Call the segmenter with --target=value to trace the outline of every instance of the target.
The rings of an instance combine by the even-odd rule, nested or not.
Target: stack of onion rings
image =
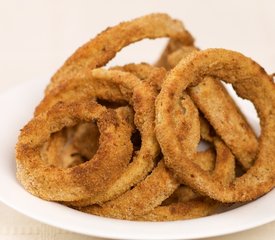
[[[55,201],[83,212],[113,218],[142,221],[169,221],[196,218],[216,213],[227,208],[228,203],[251,201],[270,191],[275,186],[275,160],[274,156],[275,134],[275,91],[272,79],[261,67],[250,59],[236,52],[220,49],[199,50],[193,45],[194,39],[180,21],[171,18],[165,14],[151,14],[107,29],[77,50],[54,75],[45,92],[45,96],[36,108],[33,119],[21,130],[16,149],[17,177],[25,189],[34,195],[46,200]],[[102,69],[123,47],[146,38],[153,39],[167,36],[170,41],[155,66],[145,63],[137,64],[133,63],[108,69]],[[260,117],[262,132],[258,139],[243,115],[219,80],[231,83],[239,96],[250,100],[254,103]],[[200,141],[206,141],[210,147],[203,151],[198,151],[197,147]]]

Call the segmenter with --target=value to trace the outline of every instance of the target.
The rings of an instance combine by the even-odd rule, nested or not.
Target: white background
[[[187,28],[196,39],[196,44],[201,48],[220,47],[239,51],[252,58],[259,63],[270,73],[275,72],[275,1],[270,0],[246,1],[198,0],[188,1],[172,0],[160,1],[151,0],[143,1],[105,1],[101,0],[93,1],[84,0],[80,1],[56,1],[52,0],[46,1],[17,1],[13,0],[9,1],[0,0],[0,94],[17,83],[34,79],[38,80],[43,76],[50,77],[72,52],[78,47],[101,31],[124,20],[128,20],[151,12],[164,12],[182,20]],[[53,237],[60,231],[37,223],[19,215],[0,204],[0,239],[11,239],[11,234],[16,230],[6,230],[25,225],[36,225],[38,230],[35,239],[58,239]],[[129,62],[142,61],[155,62],[166,41],[158,40],[154,41],[146,41],[123,50],[111,64],[121,64]],[[275,231],[275,222],[271,224],[238,234],[230,235],[222,239],[274,239]],[[7,222],[4,216],[13,216],[14,221]],[[80,236],[73,235],[75,239],[85,239]],[[20,234],[13,239],[24,239]],[[62,234],[67,236],[70,234],[62,231]],[[39,235],[39,228],[44,233]]]

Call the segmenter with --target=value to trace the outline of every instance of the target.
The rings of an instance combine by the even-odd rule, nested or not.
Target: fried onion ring
[[[132,129],[128,123],[129,119],[113,110],[108,110],[94,102],[88,101],[79,103],[74,102],[69,104],[61,103],[55,105],[49,111],[34,118],[22,129],[16,149],[17,171],[17,177],[24,187],[33,194],[47,200],[60,201],[73,201],[97,195],[108,188],[121,174],[126,167],[132,156],[132,144],[130,140]],[[99,141],[100,145],[96,153],[91,160],[71,168],[64,169],[47,164],[41,157],[41,148],[50,137],[51,134],[59,131],[66,127],[70,127],[75,125],[82,121],[96,121],[101,134]]]
[[[252,165],[256,155],[258,147],[258,142],[255,134],[249,125],[243,114],[241,112],[236,104],[220,81],[211,77],[206,77],[202,82],[197,85],[187,89],[189,94],[196,105],[215,129],[218,134],[224,141],[232,151],[243,167],[247,169]],[[189,46],[180,46],[177,50],[174,45],[178,46],[180,44],[173,44],[174,40],[170,40],[165,52],[167,52],[166,68],[170,69],[176,66],[180,60],[187,57],[194,51],[199,51],[195,47]],[[174,48],[175,50],[171,52]]]
[[[186,30],[181,22],[173,19],[166,14],[151,14],[126,22],[121,23],[118,25],[111,28],[108,28],[96,37],[85,44],[76,51],[57,72],[52,78],[51,84],[46,88],[46,93],[48,93],[60,83],[60,82],[82,74],[83,69],[92,69],[104,66],[106,64],[124,47],[130,44],[146,38],[153,39],[164,37],[168,37],[172,39],[175,39],[185,45],[192,45],[194,40],[190,33]]]
[[[97,88],[96,97],[105,100],[113,101],[120,100],[129,102],[130,105],[132,105],[135,112],[134,119],[135,124],[141,135],[141,148],[133,157],[133,161],[128,166],[119,179],[116,180],[110,188],[98,195],[78,201],[68,203],[69,205],[76,206],[85,206],[97,203],[102,203],[120,195],[128,190],[146,177],[149,172],[153,169],[158,155],[160,151],[158,143],[157,143],[154,130],[155,126],[155,115],[154,106],[157,93],[147,82],[142,82],[132,74],[116,70],[93,69],[89,77],[85,78],[85,81],[79,81],[79,84],[84,84],[81,86],[90,86],[90,89]],[[73,84],[67,86],[67,89],[74,89],[74,82],[69,82],[66,84]],[[95,91],[91,90],[92,94]]]
[[[209,196],[222,202],[239,202],[252,200],[264,194],[269,191],[274,187],[275,177],[275,150],[274,146],[275,142],[275,93],[274,95],[275,87],[273,83],[262,67],[250,59],[239,53],[222,49],[210,49],[193,53],[186,59],[183,59],[171,72],[163,83],[161,92],[157,98],[156,107],[156,131],[157,137],[164,155],[165,164],[171,169],[179,180],[187,184],[199,192]],[[243,175],[232,182],[227,184],[217,181],[208,173],[197,167],[192,161],[195,155],[196,149],[190,143],[195,132],[179,139],[179,134],[176,130],[178,113],[183,92],[188,87],[196,86],[207,76],[220,79],[232,84],[238,95],[253,102],[260,118],[261,130],[261,135],[259,139],[259,150],[254,165]],[[194,104],[189,100],[183,104],[180,118],[183,118],[185,127],[189,129],[196,129],[191,127],[197,122],[195,114],[192,118],[185,117],[184,110],[188,104]]]

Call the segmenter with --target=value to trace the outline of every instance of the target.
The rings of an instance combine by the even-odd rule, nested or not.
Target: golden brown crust
[[[168,206],[173,203],[181,203],[196,199],[196,198],[201,197],[201,195],[193,191],[192,189],[185,185],[180,185],[169,197],[162,202],[160,206]],[[214,154],[213,160],[215,160],[215,156]],[[206,160],[208,160],[207,158]],[[212,162],[212,159],[211,160]]]
[[[167,56],[168,69],[170,69],[170,70],[176,66],[182,59],[187,57],[190,54],[195,51],[198,51],[199,49],[193,46],[185,46],[181,45],[178,49],[174,49],[176,50],[172,52]]]
[[[118,25],[107,29],[85,44],[76,51],[63,65],[52,78],[52,81],[45,92],[48,93],[65,79],[70,79],[80,74],[85,69],[92,69],[104,66],[106,64],[124,47],[130,44],[146,38],[153,39],[163,37],[168,37],[176,40],[186,45],[191,45],[193,42],[193,38],[180,21],[172,19],[166,14],[151,14],[126,22],[121,23]]]
[[[183,219],[188,217],[187,213],[180,210],[186,207],[186,203],[180,204],[176,207],[172,204],[161,208],[161,211],[158,209],[162,202],[166,199],[179,187],[179,183],[161,161],[148,177],[137,185],[137,186],[116,198],[99,206],[95,206],[95,205],[82,208],[78,208],[79,210],[97,215],[130,220],[137,220],[140,216],[147,215],[150,211],[155,216],[169,209],[173,209],[179,212],[177,216],[179,218],[180,213],[184,214],[182,217]],[[201,126],[205,128],[203,137],[211,139],[215,145],[217,154],[216,163],[216,168],[211,172],[213,163],[212,154],[208,154],[209,151],[195,154],[194,161],[198,168],[205,169],[210,172],[217,181],[224,183],[230,183],[235,176],[234,173],[235,163],[234,158],[230,151],[218,137],[210,137],[207,130],[210,126],[205,123]],[[178,125],[176,130],[183,135],[179,138],[184,138],[184,136],[188,136],[192,129],[184,128],[183,130],[180,126],[185,126],[180,116],[181,110],[176,117]],[[205,216],[205,214],[212,212],[220,204],[214,203],[209,207],[208,211],[206,210],[208,206],[204,200],[196,206],[204,209],[200,216]],[[189,118],[196,114],[197,110],[193,105],[187,105],[184,112]],[[180,100],[185,101],[190,97],[186,95]],[[193,128],[200,128],[200,124],[195,124]],[[166,216],[168,220],[169,218],[174,219],[174,216]],[[199,216],[199,211],[197,208],[196,213]],[[205,160],[211,163],[204,163]],[[199,142],[199,137],[197,143]]]
[[[210,49],[200,52],[193,44],[194,39],[179,21],[171,18],[165,14],[150,14],[107,29],[78,49],[55,74],[45,92],[45,97],[36,108],[33,119],[22,129],[16,148],[17,178],[30,193],[47,200],[57,201],[85,212],[101,216],[140,221],[166,221],[195,218],[215,213],[220,207],[227,208],[224,203],[250,201],[270,191],[275,186],[275,88],[272,78],[261,67],[251,60],[238,53],[221,49]],[[145,63],[113,67],[108,70],[100,68],[110,61],[123,47],[146,38],[153,39],[166,36],[170,40],[155,67]],[[239,96],[249,99],[254,103],[260,118],[262,131],[259,142],[242,114],[221,83],[220,79],[232,84]],[[199,153],[197,147],[201,140],[209,142],[211,148]],[[235,157],[243,167],[238,173]]]
[[[208,120],[221,138],[222,138],[232,151],[245,169],[248,169],[252,165],[257,153],[258,146],[258,142],[255,134],[236,104],[220,81],[208,76],[203,81],[196,85],[187,89],[188,93],[198,108]],[[165,55],[167,59],[166,68],[171,69],[177,65],[179,61],[187,57],[193,52],[198,51],[198,49],[192,46],[183,46],[171,39],[165,51],[167,54]]]
[[[100,206],[91,206],[79,209],[80,210],[89,213],[97,215],[115,218],[133,220],[137,216],[143,215],[143,214],[152,210],[157,206],[161,204],[163,200],[169,197],[175,190],[179,185],[179,184],[175,179],[170,172],[166,170],[162,160],[158,165],[148,177],[143,181],[136,186],[136,187],[115,199]]]
[[[134,119],[135,124],[141,135],[141,141],[142,141],[140,150],[133,156],[133,161],[128,165],[126,170],[122,174],[107,191],[104,191],[96,196],[78,201],[69,203],[70,205],[77,206],[85,206],[97,203],[102,203],[121,195],[146,177],[149,172],[153,169],[157,157],[159,153],[159,146],[156,140],[154,129],[155,127],[155,114],[154,105],[157,92],[146,82],[142,82],[132,74],[116,70],[95,69],[92,72],[93,79],[97,79],[97,81],[104,84],[105,89],[110,88],[109,92],[120,92],[116,95],[105,94],[105,90],[101,96],[101,91],[98,87],[97,95],[106,100],[112,100],[114,101],[118,98],[128,101],[132,105],[135,112]]]
[[[49,139],[43,146],[41,149],[41,157],[48,165],[52,165],[61,168],[67,168],[80,164],[84,162],[82,157],[81,154],[78,154],[78,151],[71,142],[73,137],[71,136],[71,132],[75,131],[74,127],[69,129],[68,128],[64,128],[60,131],[52,134],[51,135]],[[91,157],[88,159],[91,159],[92,155]]]
[[[256,136],[237,106],[224,87],[219,81],[210,77],[206,77],[196,86],[188,88],[188,92],[196,105],[208,120],[219,135],[229,147],[245,169],[251,167],[256,156],[258,146],[258,142]]]
[[[72,103],[68,104],[61,103],[56,105],[46,113],[38,116],[33,119],[22,129],[16,149],[17,171],[17,178],[29,192],[44,199],[57,201],[62,200],[68,201],[77,200],[90,196],[95,195],[104,190],[118,178],[126,167],[132,156],[132,144],[130,140],[132,130],[129,124],[119,117],[114,110],[105,110],[105,108],[93,102]],[[41,147],[49,138],[52,133],[60,131],[62,128],[73,126],[82,121],[90,121],[97,120],[99,130],[101,134],[99,141],[100,145],[92,160],[68,169],[63,169],[49,165],[42,160],[40,155]],[[120,135],[116,135],[116,131],[121,131]]]
[[[162,86],[162,90],[157,99],[156,130],[158,139],[165,157],[165,162],[170,169],[172,169],[177,177],[198,191],[222,202],[229,202],[248,201],[256,198],[271,190],[274,186],[275,171],[274,167],[275,163],[274,151],[275,137],[275,115],[274,110],[275,104],[274,85],[269,77],[261,67],[250,59],[238,53],[232,51],[220,49],[210,49],[192,54],[186,60],[182,60],[171,72],[165,80]],[[195,86],[207,76],[222,79],[227,82],[231,83],[240,97],[251,100],[254,104],[258,112],[261,122],[262,132],[259,141],[259,152],[254,165],[242,176],[236,179],[233,183],[226,185],[214,180],[208,173],[197,169],[192,162],[192,156],[196,148],[190,147],[190,142],[180,144],[175,136],[179,135],[174,130],[176,125],[171,117],[176,110],[182,95],[182,91],[189,86]],[[185,119],[187,128],[196,123],[194,119],[198,117],[193,116],[192,119]],[[191,103],[189,100],[184,106]],[[166,128],[166,132],[161,130]]]
[[[97,126],[95,122],[90,122],[88,123],[83,123],[78,126],[77,127],[71,141],[72,146],[75,148],[80,155],[87,159],[91,159],[91,158],[96,152],[99,146],[99,140],[100,134]],[[132,126],[131,122],[133,122],[131,118],[133,114],[131,110],[127,109],[130,121],[129,121]],[[126,112],[121,108],[115,110],[119,115],[121,111]]]
[[[167,72],[165,68],[161,67],[157,67],[150,65],[147,63],[133,64],[134,63],[130,64],[129,64],[122,66],[116,66],[110,69],[125,71],[133,74],[139,78],[142,81],[147,83],[152,87],[158,91],[160,91],[163,80],[166,76]]]
[[[131,220],[144,221],[170,221],[183,220],[197,218],[205,216],[207,216],[214,213],[220,206],[221,205],[217,202],[209,199],[201,198],[202,199],[198,198],[199,199],[192,200],[185,202],[181,202],[173,203],[168,206],[161,206],[155,209],[147,214],[136,217]]]
[[[174,67],[169,60],[169,56],[179,49],[183,47],[184,43],[183,45],[182,42],[175,39],[170,39],[172,40],[169,40],[167,45],[161,55],[157,62],[156,61],[155,66],[159,67],[163,67],[169,70]],[[184,44],[188,47],[194,48],[193,44]],[[174,62],[173,59],[172,62]]]

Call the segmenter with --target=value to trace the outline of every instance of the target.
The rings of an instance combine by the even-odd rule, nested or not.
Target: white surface
[[[213,47],[222,47],[239,51],[259,62],[269,72],[275,72],[275,1],[237,1],[223,1],[219,0],[203,1],[196,0],[184,1],[101,1],[12,1],[0,1],[0,92],[16,84],[30,79],[43,80],[46,76],[50,77],[55,71],[76,48],[102,30],[121,21],[133,18],[151,12],[166,12],[184,21],[186,26],[197,40],[197,45],[202,48]],[[130,47],[119,54],[113,63],[123,63],[141,60],[152,62],[156,59],[164,42],[159,40],[156,44],[152,42],[140,44],[135,47]],[[275,229],[275,222],[270,224],[237,234],[229,235],[221,239],[274,239]],[[8,225],[0,224],[0,239],[24,239],[24,233],[17,235],[9,235],[5,233],[16,231],[6,229],[19,229],[30,220],[21,216],[19,221],[11,221]],[[24,198],[18,198],[18,192],[3,178],[0,182],[0,191],[6,186],[9,190],[14,200],[15,198],[24,210],[25,206]],[[37,223],[40,232],[36,239],[61,239],[61,238],[47,237],[45,231],[49,234],[57,230]],[[17,108],[16,112],[20,115],[17,126],[22,125],[22,120],[27,118],[25,110],[30,112],[33,105],[31,101],[27,109]],[[5,125],[3,131],[1,128],[1,135],[6,134],[13,137],[16,129],[10,129]],[[16,219],[17,214],[0,205],[0,210],[8,213],[9,218]],[[14,139],[7,138],[1,139],[1,146],[8,144],[13,144]],[[13,158],[12,151],[6,157],[2,155],[0,161]],[[20,93],[12,101],[27,103],[23,99],[19,99]],[[11,111],[11,105],[4,101],[6,112]],[[7,222],[4,214],[0,214],[0,223]],[[29,95],[36,91],[36,87],[32,85]],[[272,211],[272,203],[267,207],[267,213]],[[1,115],[7,117],[2,108]],[[258,219],[258,213],[251,218]],[[31,221],[30,228],[36,223]],[[66,215],[62,217],[72,219]],[[79,236],[79,239],[87,239],[83,237]],[[37,210],[44,211],[43,208]],[[224,228],[216,226],[222,230]],[[70,236],[68,231],[66,236]],[[238,217],[235,221],[239,221]],[[76,235],[72,235],[74,239]]]

